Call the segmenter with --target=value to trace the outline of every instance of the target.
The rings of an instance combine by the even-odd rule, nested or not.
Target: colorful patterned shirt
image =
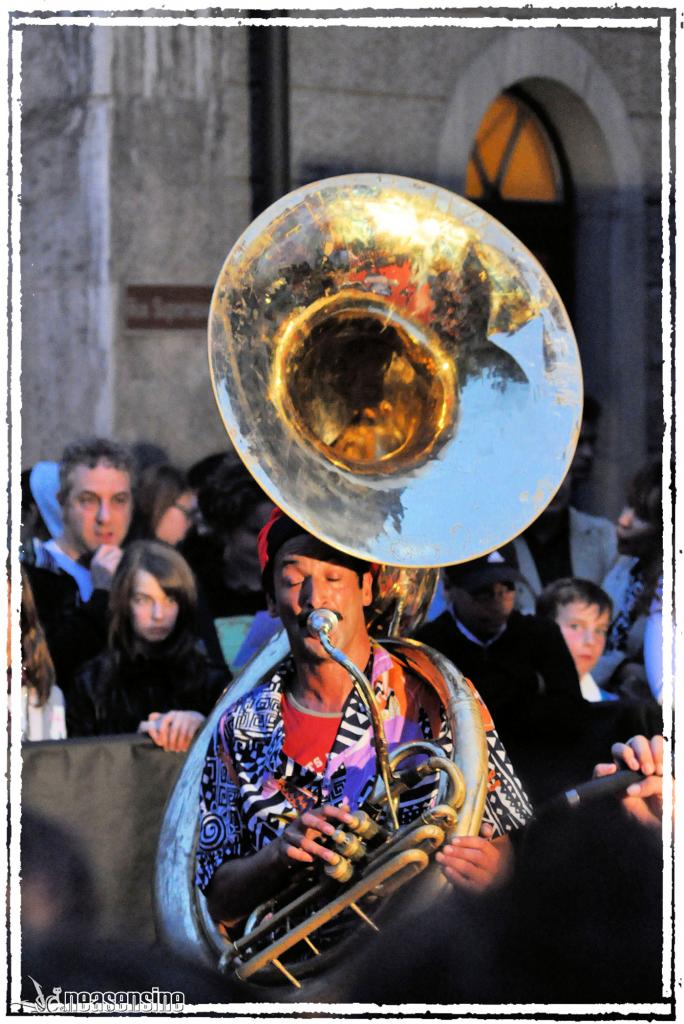
[[[255,853],[277,837],[293,817],[310,807],[327,803],[339,805],[345,797],[354,810],[368,797],[377,771],[370,716],[354,687],[345,704],[338,732],[323,772],[301,766],[285,754],[282,701],[294,675],[294,663],[290,657],[280,664],[271,677],[223,712],[214,731],[204,765],[200,799],[200,831],[196,862],[196,883],[204,892],[217,868],[227,860]],[[374,645],[370,677],[381,714],[390,752],[399,744],[418,739],[437,739],[449,757],[451,747],[441,706],[431,686],[405,672],[383,647]],[[492,824],[495,836],[520,828],[532,815],[530,803],[499,739],[487,710],[479,698],[485,728],[489,762],[488,790],[483,821]],[[401,795],[398,810],[400,825],[416,819],[437,795],[434,775]]]

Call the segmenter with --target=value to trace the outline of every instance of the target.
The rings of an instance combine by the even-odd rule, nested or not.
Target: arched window
[[[511,89],[496,98],[484,115],[472,147],[466,171],[465,195],[489,212],[514,232],[538,258],[551,277],[570,311],[573,297],[573,259],[574,237],[570,180],[562,150],[541,110],[519,90]]]

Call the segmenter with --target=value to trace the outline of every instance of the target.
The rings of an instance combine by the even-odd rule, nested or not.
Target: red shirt
[[[281,704],[284,732],[283,752],[303,767],[309,768],[319,773],[324,773],[328,755],[332,749],[342,718],[342,713],[324,713],[312,711],[294,703],[290,695],[283,694]]]

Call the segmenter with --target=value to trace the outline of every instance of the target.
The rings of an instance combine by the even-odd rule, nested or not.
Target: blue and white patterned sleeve
[[[488,758],[488,769],[487,792],[482,822],[492,824],[494,837],[509,833],[523,827],[531,818],[533,814],[532,806],[520,780],[517,775],[495,728],[487,728],[486,735]]]
[[[465,679],[477,701],[480,709],[487,747],[488,767],[487,790],[482,822],[492,825],[494,838],[514,831],[528,823],[533,815],[533,809],[521,781],[518,777],[499,736],[490,713],[481,696],[470,680]],[[446,732],[446,726],[444,722],[444,731],[440,735],[440,739],[450,756],[452,747]]]
[[[218,867],[230,858],[243,856],[241,803],[239,787],[236,783],[230,753],[231,747],[232,723],[230,709],[221,716],[213,733],[206,756],[202,775],[200,793],[200,824],[195,869],[195,883],[204,893]]]

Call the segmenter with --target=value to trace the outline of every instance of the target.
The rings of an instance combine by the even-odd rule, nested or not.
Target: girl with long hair
[[[33,592],[27,575],[22,566],[22,595],[20,619],[22,658],[22,739],[29,740],[62,739],[66,737],[64,697],[60,688],[56,685],[54,667],[42,626],[38,617]]]
[[[85,665],[75,679],[73,696],[68,702],[67,719],[70,736],[101,735],[141,731],[149,734],[155,743],[169,750],[181,751],[186,749],[230,678],[225,665],[214,665],[209,661],[198,639],[195,623],[196,588],[193,574],[182,556],[169,546],[153,541],[136,541],[127,547],[113,580],[109,604],[109,644],[105,652]]]

